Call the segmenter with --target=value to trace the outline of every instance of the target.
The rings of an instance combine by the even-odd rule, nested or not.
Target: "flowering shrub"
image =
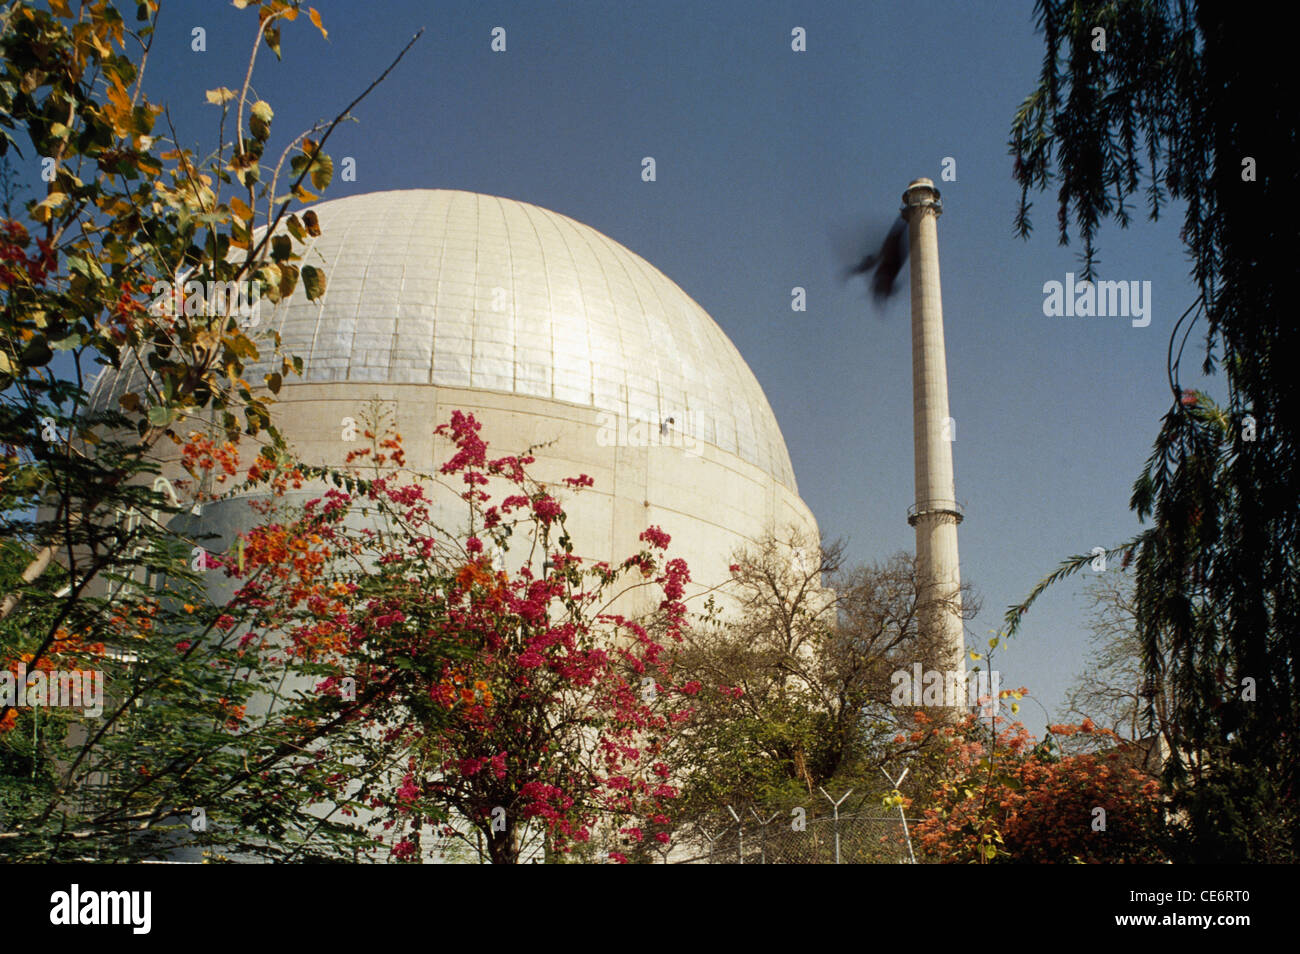
[[[972,715],[955,725],[940,725],[934,732],[938,780],[921,810],[922,820],[913,831],[919,848],[936,860],[955,863],[1006,861],[1025,863],[1148,863],[1162,860],[1163,802],[1158,781],[1127,764],[1119,751],[1061,757],[1049,741],[1036,744],[1023,725],[996,718],[994,735]],[[1080,733],[1115,736],[1085,719],[1079,726],[1050,726],[1056,736]],[[929,721],[918,711],[919,722]]]
[[[575,554],[560,498],[528,475],[529,455],[490,458],[476,419],[458,411],[435,432],[451,441],[454,451],[436,476],[454,488],[470,512],[470,530],[453,535],[434,523],[433,480],[406,473],[400,435],[367,429],[371,445],[350,453],[346,486],[309,501],[294,521],[268,523],[243,536],[241,567],[227,571],[246,580],[235,599],[244,609],[260,611],[245,647],[283,646],[286,654],[317,663],[326,675],[318,688],[378,741],[372,755],[403,767],[388,778],[367,779],[366,804],[383,817],[394,860],[420,861],[425,827],[472,842],[476,831],[494,863],[518,860],[527,826],[555,858],[598,836],[641,841],[647,818],[664,818],[676,793],[661,755],[673,727],[682,721],[681,700],[699,686],[674,687],[671,646],[681,641],[686,611],[682,599],[689,572],[682,560],[665,558],[670,535],[653,526],[640,535],[645,548],[616,566],[590,565]],[[634,619],[608,606],[625,577],[631,588],[657,587],[659,593],[653,619]],[[277,481],[274,460],[258,461],[256,481]],[[356,704],[341,698],[343,679],[355,679]],[[572,493],[592,485],[584,475],[563,482]],[[509,553],[527,556],[511,573],[502,567]],[[362,528],[349,530],[348,513],[366,513]],[[339,793],[351,779],[338,778]]]

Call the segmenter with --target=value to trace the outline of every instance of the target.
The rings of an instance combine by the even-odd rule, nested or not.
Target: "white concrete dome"
[[[356,446],[341,437],[340,423],[378,405],[404,437],[409,467],[431,474],[450,453],[450,444],[431,433],[457,409],[474,414],[495,455],[538,447],[533,475],[550,483],[585,472],[595,486],[572,500],[569,525],[580,554],[588,559],[619,561],[640,548],[638,533],[655,523],[673,535],[672,555],[686,557],[698,588],[724,583],[734,551],[771,533],[796,532],[812,548],[819,542],[815,520],[799,496],[785,441],[761,387],[734,345],[706,312],[662,272],[614,240],[565,216],[524,202],[453,190],[409,190],[356,195],[315,205],[322,232],[296,263],[323,268],[328,282],[323,299],[310,303],[300,287],[289,300],[261,310],[260,332],[279,331],[283,353],[303,358],[303,376],[288,376],[271,410],[291,446],[308,462],[339,466]],[[226,536],[246,526],[247,516],[221,504],[206,511],[205,526]],[[94,403],[110,402],[128,383],[111,371],[97,383]],[[463,517],[463,502],[449,495],[442,515],[449,530]],[[245,379],[259,383],[268,367],[247,369]],[[164,463],[164,474],[179,473],[174,461]]]
[[[517,200],[453,190],[406,190],[357,195],[316,205],[323,232],[303,258],[303,264],[321,264],[328,277],[327,295],[317,304],[298,294],[274,318],[286,352],[304,358],[303,381],[412,383],[513,393],[588,406],[656,424],[674,418],[674,427],[758,466],[794,491],[793,469],[777,421],[756,379],[733,344],[708,314],[666,275],[616,241],[563,215]]]

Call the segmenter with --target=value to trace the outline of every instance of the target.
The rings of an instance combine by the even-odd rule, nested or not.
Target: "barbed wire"
[[[677,835],[672,847],[661,855],[665,864],[872,864],[911,863],[902,817],[865,814],[833,815],[793,819],[787,814],[777,814],[766,823],[733,824],[715,834],[696,825],[690,833]]]

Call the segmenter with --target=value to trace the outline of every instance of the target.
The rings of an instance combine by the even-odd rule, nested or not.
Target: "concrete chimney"
[[[909,226],[909,236],[914,414],[915,503],[908,512],[908,522],[915,528],[919,583],[919,620],[922,648],[928,666],[958,675],[956,682],[965,690],[964,624],[961,614],[957,526],[964,517],[955,499],[952,445],[957,431],[949,411],[936,221],[942,210],[939,192],[928,177],[914,180],[903,194],[902,213]]]

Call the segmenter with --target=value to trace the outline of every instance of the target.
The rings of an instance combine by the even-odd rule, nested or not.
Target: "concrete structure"
[[[942,210],[939,192],[928,177],[914,180],[903,195],[902,213],[909,223],[909,236],[914,414],[914,468],[916,500],[907,517],[915,528],[919,586],[921,641],[931,667],[951,673],[960,671],[963,684],[965,668],[964,627],[961,611],[957,527],[964,517],[955,497],[952,449],[956,426],[949,413],[936,221]]]
[[[701,307],[659,270],[614,240],[570,218],[523,202],[459,191],[411,190],[357,195],[316,205],[321,231],[298,264],[323,267],[329,284],[322,302],[308,302],[301,289],[272,310],[263,301],[261,329],[279,331],[285,352],[304,359],[304,374],[286,379],[272,413],[288,440],[308,463],[339,464],[359,444],[345,440],[345,417],[360,424],[370,404],[383,409],[403,436],[410,468],[432,474],[450,455],[450,444],[431,433],[455,408],[475,414],[493,453],[504,455],[538,445],[534,475],[547,482],[586,473],[595,488],[564,498],[578,554],[594,560],[620,560],[642,548],[637,536],[649,525],[659,525],[673,537],[669,555],[686,558],[695,581],[687,596],[727,580],[732,551],[773,531],[802,533],[811,549],[819,544],[816,522],[798,492],[788,453],[773,413],[754,375],[727,336]],[[201,528],[229,540],[252,519],[245,506],[229,501],[206,509]],[[448,489],[440,518],[452,530],[465,521],[465,505]],[[112,373],[96,383],[95,402],[113,401],[124,384]],[[260,383],[267,368],[254,368],[244,377]],[[181,473],[174,460],[163,465],[169,477]]]

